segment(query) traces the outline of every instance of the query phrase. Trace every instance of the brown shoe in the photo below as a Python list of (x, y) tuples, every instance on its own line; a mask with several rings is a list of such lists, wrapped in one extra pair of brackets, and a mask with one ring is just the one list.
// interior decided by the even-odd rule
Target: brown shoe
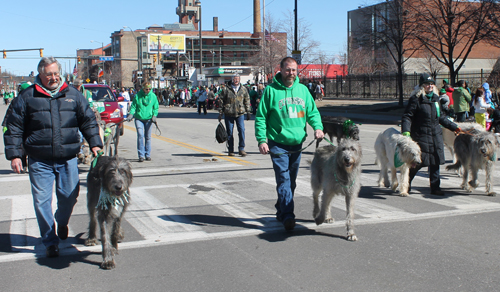
[(229, 152), (228, 155), (229, 156), (234, 156), (234, 153), (233, 152)]
[(243, 157), (244, 157), (248, 154), (243, 150), (241, 150), (240, 152), (239, 150), (239, 155)]

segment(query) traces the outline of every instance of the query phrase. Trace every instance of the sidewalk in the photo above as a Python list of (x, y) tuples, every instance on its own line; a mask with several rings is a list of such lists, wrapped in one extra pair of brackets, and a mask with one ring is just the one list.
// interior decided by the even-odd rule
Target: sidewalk
[(316, 104), (321, 114), (328, 116), (341, 116), (350, 118), (356, 123), (394, 124), (397, 125), (401, 123), (401, 117), (406, 106), (406, 101), (403, 107), (399, 107), (397, 100), (362, 99), (342, 99), (331, 97), (326, 97), (321, 101), (316, 101)]

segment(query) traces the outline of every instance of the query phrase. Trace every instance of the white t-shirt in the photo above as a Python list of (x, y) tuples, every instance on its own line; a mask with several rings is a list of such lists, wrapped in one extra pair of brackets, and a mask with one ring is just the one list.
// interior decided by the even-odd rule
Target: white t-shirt
[(129, 102), (130, 100), (130, 96), (128, 92), (126, 91), (122, 92), (121, 91), (121, 96), (125, 99), (123, 100)]

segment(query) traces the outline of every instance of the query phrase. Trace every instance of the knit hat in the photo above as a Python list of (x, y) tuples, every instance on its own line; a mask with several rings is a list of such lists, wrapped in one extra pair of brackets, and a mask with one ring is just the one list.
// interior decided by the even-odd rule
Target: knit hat
[(447, 84), (449, 84), (449, 83), (448, 79), (443, 79), (443, 82)]
[(419, 84), (419, 86), (421, 86), (425, 83), (430, 83), (435, 84), (435, 80), (432, 77), (432, 76), (427, 73), (424, 73), (420, 75)]
[(440, 94), (446, 94), (446, 90), (443, 88), (440, 89)]

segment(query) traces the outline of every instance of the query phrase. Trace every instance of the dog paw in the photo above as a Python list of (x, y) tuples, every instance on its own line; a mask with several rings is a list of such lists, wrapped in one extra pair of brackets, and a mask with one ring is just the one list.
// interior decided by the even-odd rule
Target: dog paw
[(98, 240), (95, 238), (87, 238), (89, 239), (85, 240), (84, 245), (87, 246), (94, 246), (98, 244)]
[(327, 218), (324, 220), (324, 224), (325, 223), (329, 224), (334, 223), (334, 219), (330, 217), (331, 218)]
[(470, 187), (474, 188), (474, 189), (478, 187), (479, 185), (479, 183), (473, 181), (469, 181), (469, 183)]
[(320, 225), (324, 223), (325, 221), (326, 220), (319, 217), (316, 217), (315, 219), (315, 223), (318, 225)]
[(114, 260), (110, 260), (112, 261), (105, 261), (101, 263), (101, 267), (102, 269), (106, 269), (108, 270), (112, 269), (116, 267)]
[(496, 192), (491, 192), (487, 193), (488, 196), (492, 196), (492, 197), (496, 196)]
[(393, 184), (391, 188), (393, 190), (391, 191), (395, 191), (393, 192), (397, 191), (399, 184), (395, 183), (396, 184)]
[(350, 241), (356, 241), (358, 240), (356, 235), (354, 234), (348, 234), (347, 236), (347, 240)]
[(404, 197), (408, 197), (409, 195), (409, 193), (407, 192), (401, 192), (399, 195), (399, 196)]

